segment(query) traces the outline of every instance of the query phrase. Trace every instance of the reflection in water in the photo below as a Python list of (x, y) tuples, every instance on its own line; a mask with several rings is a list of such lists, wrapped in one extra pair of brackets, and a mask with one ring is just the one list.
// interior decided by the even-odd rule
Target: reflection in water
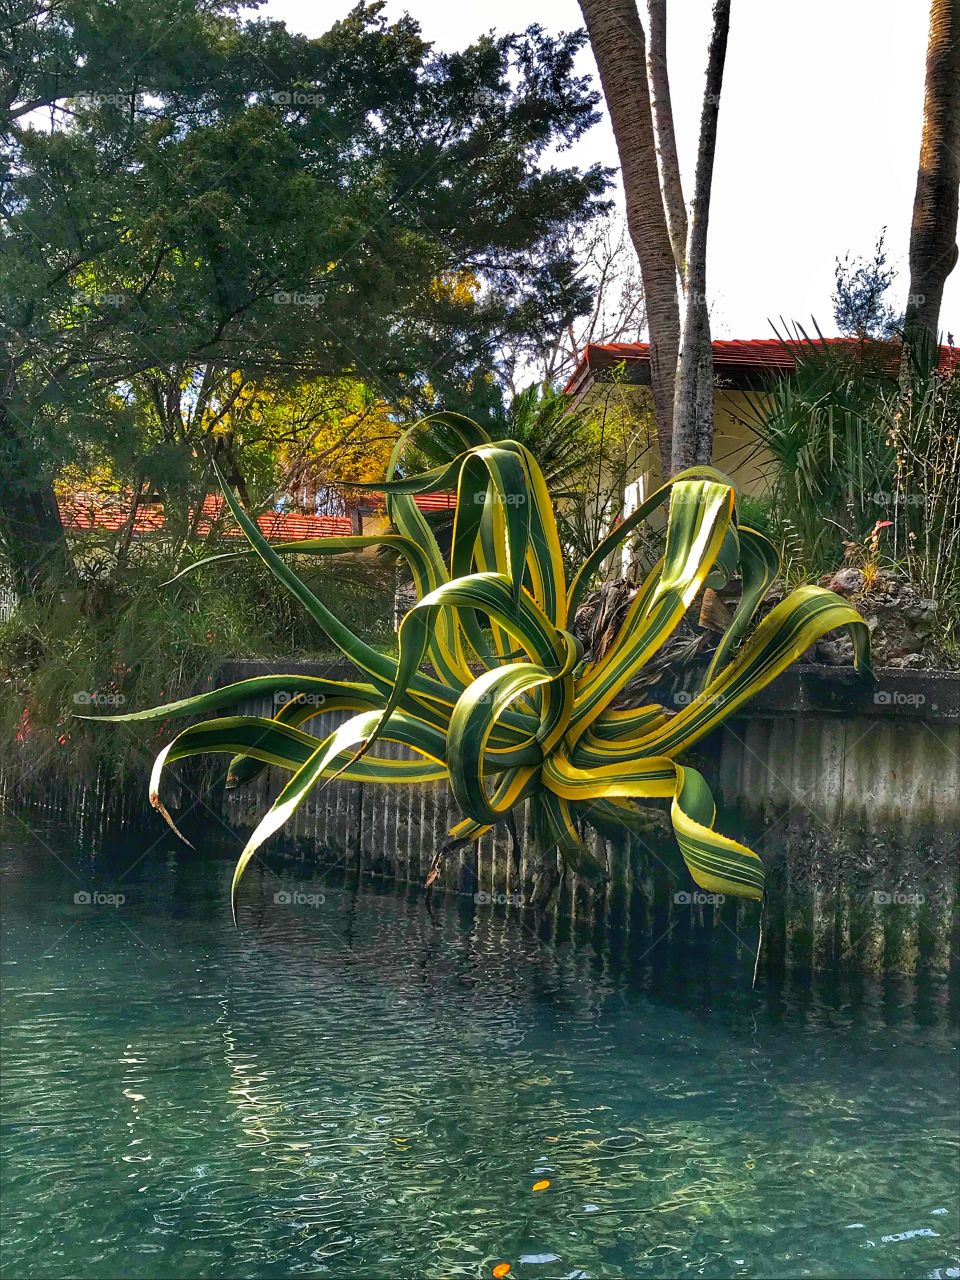
[[(5, 1060), (5, 1270), (15, 1278), (340, 1276), (468, 1280), (509, 1259), (512, 1277), (923, 1276), (957, 1266), (956, 1006), (943, 982), (782, 979), (750, 989), (753, 956), (742, 946), (682, 949), (615, 934), (600, 947), (571, 928), (553, 934), (517, 912), (441, 900), (430, 915), (419, 898), (322, 878), (322, 905), (277, 904), (277, 875), (264, 871), (239, 934), (231, 928), (227, 903), (231, 862), (145, 841), (78, 851), (63, 834), (46, 831), (42, 840), (8, 839), (3, 848)], [(75, 905), (77, 882), (126, 894), (122, 909)]]

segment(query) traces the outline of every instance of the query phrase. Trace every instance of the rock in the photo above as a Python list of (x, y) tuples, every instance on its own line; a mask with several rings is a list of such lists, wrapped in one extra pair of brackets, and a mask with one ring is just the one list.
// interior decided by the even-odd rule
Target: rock
[[(937, 628), (938, 612), (936, 602), (921, 596), (909, 582), (889, 572), (880, 572), (870, 579), (861, 569), (848, 566), (821, 580), (824, 585), (848, 599), (862, 614), (870, 631), (874, 666), (918, 667), (936, 665), (937, 659), (930, 647)], [(852, 642), (842, 633), (833, 633), (816, 642), (816, 660), (834, 665), (846, 665), (853, 662)]]
[(919, 652), (914, 652), (901, 657), (892, 657), (886, 666), (899, 669), (920, 669), (927, 665), (923, 655)]
[[(924, 597), (905, 579), (889, 571), (868, 572), (848, 564), (820, 579), (820, 584), (842, 596), (861, 612), (870, 631), (874, 666), (907, 669), (955, 666), (955, 661), (936, 644), (939, 611), (935, 601)], [(652, 684), (662, 682), (670, 670), (681, 671), (716, 644), (716, 629), (736, 608), (741, 590), (738, 581), (718, 591), (705, 591), (690, 606), (684, 624), (625, 691), (617, 705), (642, 696)], [(609, 582), (586, 598), (578, 610), (573, 629), (584, 644), (587, 655), (597, 659), (607, 652), (614, 642), (637, 589), (634, 584), (619, 580)], [(853, 663), (853, 643), (843, 630), (825, 635), (801, 656), (800, 661), (847, 667)], [(772, 583), (754, 619), (754, 626), (790, 592), (779, 578)]]
[(853, 644), (847, 635), (842, 633), (832, 633), (817, 642), (808, 653), (804, 655), (804, 659), (828, 665), (835, 665), (840, 666), (853, 664)]
[(850, 596), (863, 592), (865, 581), (865, 576), (862, 570), (848, 566), (837, 571), (826, 583), (827, 588), (843, 596)]

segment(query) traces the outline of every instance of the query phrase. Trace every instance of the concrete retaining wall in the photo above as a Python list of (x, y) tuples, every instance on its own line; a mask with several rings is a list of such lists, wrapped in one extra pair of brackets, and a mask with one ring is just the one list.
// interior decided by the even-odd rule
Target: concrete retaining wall
[(960, 683), (954, 675), (881, 671), (874, 686), (866, 685), (851, 672), (814, 667), (791, 670), (750, 705), (750, 715), (725, 725), (715, 745), (717, 794), (732, 818), (754, 835), (754, 845), (764, 856), (769, 878), (767, 926), (772, 949), (785, 958), (820, 968), (850, 968), (867, 972), (933, 970), (942, 973), (957, 968), (960, 937), (957, 906), (958, 838), (960, 831)]

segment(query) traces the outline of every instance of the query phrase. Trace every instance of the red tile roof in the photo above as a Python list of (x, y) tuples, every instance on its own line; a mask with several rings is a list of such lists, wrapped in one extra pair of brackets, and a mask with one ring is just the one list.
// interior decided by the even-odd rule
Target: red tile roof
[[(722, 377), (724, 370), (740, 370), (774, 374), (792, 371), (796, 366), (796, 354), (809, 345), (801, 341), (785, 341), (774, 338), (743, 340), (713, 340), (714, 365)], [(596, 370), (613, 367), (623, 362), (630, 364), (649, 364), (650, 343), (601, 343), (588, 345), (565, 389), (570, 394), (582, 393)], [(895, 372), (899, 365), (899, 343), (870, 341), (863, 345), (857, 338), (834, 337), (812, 340), (809, 346), (849, 347), (851, 351), (862, 345), (868, 353), (880, 358), (881, 363)], [(960, 363), (960, 347), (940, 345), (940, 369), (951, 373)]]
[[(281, 512), (268, 512), (257, 517), (257, 524), (266, 538), (276, 541), (294, 541), (320, 537), (350, 535), (355, 530), (349, 516), (327, 516)], [(76, 497), (59, 501), (60, 514), (65, 529), (71, 533), (93, 530), (118, 531), (124, 526), (129, 515), (129, 494), (114, 505)], [(162, 504), (142, 504), (138, 510), (133, 533), (138, 537), (162, 531), (165, 522)], [(197, 527), (197, 535), (202, 538), (210, 534), (214, 522), (222, 517), (224, 501), (221, 495), (209, 495), (204, 499), (202, 515)], [(416, 495), (415, 502), (420, 509), (428, 512), (456, 509), (456, 495), (452, 493)], [(243, 534), (231, 520), (220, 532), (226, 537), (239, 537)], [(382, 502), (382, 494), (370, 494), (370, 505)]]
[[(257, 523), (264, 536), (274, 541), (293, 541), (319, 537), (349, 535), (353, 530), (349, 516), (324, 516), (272, 512), (257, 516)], [(107, 506), (74, 500), (59, 500), (60, 515), (65, 529), (72, 532), (93, 530), (118, 531), (124, 526), (129, 514), (128, 499), (116, 506)], [(161, 531), (166, 520), (160, 504), (145, 504), (139, 508), (134, 527), (134, 536), (140, 536)], [(202, 515), (196, 533), (202, 538), (210, 533), (214, 522), (222, 515), (224, 500), (218, 495), (209, 495), (204, 499)], [(223, 537), (242, 537), (241, 531), (232, 522), (222, 529)]]
[(426, 512), (456, 509), (456, 494), (451, 492), (439, 492), (437, 493), (415, 495), (415, 502), (419, 509)]
[[(456, 494), (452, 492), (440, 492), (414, 495), (414, 501), (419, 509), (426, 512), (452, 510), (456, 508)], [(370, 492), (359, 497), (358, 505), (365, 508), (375, 507), (382, 508), (385, 494), (378, 492)]]

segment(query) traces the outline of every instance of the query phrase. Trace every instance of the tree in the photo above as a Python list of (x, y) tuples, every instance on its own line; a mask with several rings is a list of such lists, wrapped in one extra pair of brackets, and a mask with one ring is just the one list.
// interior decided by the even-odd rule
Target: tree
[(123, 511), (125, 518), (105, 559), (118, 569), (126, 559), (139, 512), (147, 504), (163, 504), (164, 550), (171, 574), (178, 570), (203, 525), (205, 539), (220, 534), (219, 523), (203, 519), (205, 497), (216, 484), (212, 463), (216, 461), (248, 512), (278, 506), (340, 514), (356, 484), (382, 477), (400, 428), (392, 409), (373, 389), (351, 379), (318, 379), (296, 383), (285, 377), (248, 378), (235, 372), (219, 375), (210, 367), (146, 371), (120, 393), (113, 392), (105, 399), (103, 414), (125, 410), (137, 427), (125, 444), (89, 441), (81, 460), (61, 469), (55, 487), (60, 498)]
[(649, 27), (648, 71), (660, 170), (660, 176), (667, 223), (677, 269), (682, 281), (684, 275), (688, 228), (687, 213), (683, 194), (673, 116), (667, 57), (667, 0), (648, 0)]
[[(688, 222), (682, 193), (667, 65), (665, 0), (650, 0), (650, 53), (635, 0), (580, 0), (618, 147), (630, 230), (640, 263), (646, 301), (651, 353), (651, 382), (662, 469), (665, 476), (695, 462), (710, 461), (713, 430), (713, 383), (712, 350), (706, 290), (706, 246), (720, 94), (729, 26), (730, 0), (715, 0), (691, 216)], [(681, 345), (677, 276), (680, 276), (684, 306), (683, 340)]]
[(651, 387), (663, 473), (668, 476), (671, 470), (675, 379), (680, 337), (680, 318), (677, 284), (677, 268), (667, 223), (658, 170), (654, 126), (647, 75), (645, 34), (634, 0), (579, 0), (594, 54), (620, 158), (628, 228), (639, 260), (646, 307), (650, 346)]
[(931, 0), (920, 157), (910, 236), (910, 286), (904, 323), (905, 357), (934, 368), (937, 362), (938, 324), (945, 280), (957, 263), (958, 190), (960, 186), (960, 0)]
[(706, 254), (711, 190), (716, 144), (720, 96), (729, 28), (730, 0), (715, 0), (700, 127), (700, 135), (688, 240), (683, 272), (685, 313), (676, 383), (672, 447), (672, 467), (674, 473), (693, 465), (709, 463), (712, 459), (714, 399), (713, 353), (706, 287)]
[(835, 323), (841, 335), (860, 339), (888, 340), (900, 335), (903, 327), (903, 316), (884, 298), (896, 276), (896, 271), (887, 265), (887, 256), (884, 241), (887, 228), (883, 228), (878, 238), (871, 258), (858, 257), (851, 259), (849, 252), (835, 263), (835, 287), (831, 298)]
[[(14, 0), (13, 23), (7, 26), (0, 243), (0, 441), (7, 479), (0, 494), (0, 532), (21, 592), (37, 591), (55, 557), (67, 562), (50, 486), (57, 469), (95, 439), (108, 447), (115, 433), (136, 430), (128, 408), (101, 416), (108, 396), (145, 376), (175, 386), (183, 371), (218, 386), (229, 380), (344, 378), (365, 384), (396, 405), (422, 407), (442, 398), (495, 411), (494, 347), (529, 322), (530, 300), (548, 275), (559, 293), (573, 269), (562, 236), (602, 211), (607, 176), (598, 165), (584, 172), (540, 163), (550, 147), (574, 140), (594, 122), (596, 94), (572, 70), (581, 35), (549, 36), (536, 26), (521, 35), (487, 36), (458, 54), (434, 54), (409, 16), (388, 25), (380, 3), (362, 4), (316, 41), (287, 32), (281, 23), (238, 19), (229, 0), (54, 0), (42, 7)], [(479, 282), (469, 297), (436, 284), (463, 270)]]
[[(645, 302), (635, 254), (630, 252), (627, 230), (620, 216), (612, 216), (570, 232), (569, 248), (575, 264), (569, 285), (562, 293), (567, 309), (545, 307), (546, 291), (542, 289), (540, 299), (531, 299), (530, 306), (539, 310), (524, 327), (519, 339), (501, 344), (497, 359), (501, 378), (510, 396), (517, 396), (523, 382), (533, 376), (534, 381), (562, 390), (574, 373), (587, 346), (593, 343), (635, 341), (645, 325)], [(570, 306), (578, 281), (590, 306), (576, 314)]]

